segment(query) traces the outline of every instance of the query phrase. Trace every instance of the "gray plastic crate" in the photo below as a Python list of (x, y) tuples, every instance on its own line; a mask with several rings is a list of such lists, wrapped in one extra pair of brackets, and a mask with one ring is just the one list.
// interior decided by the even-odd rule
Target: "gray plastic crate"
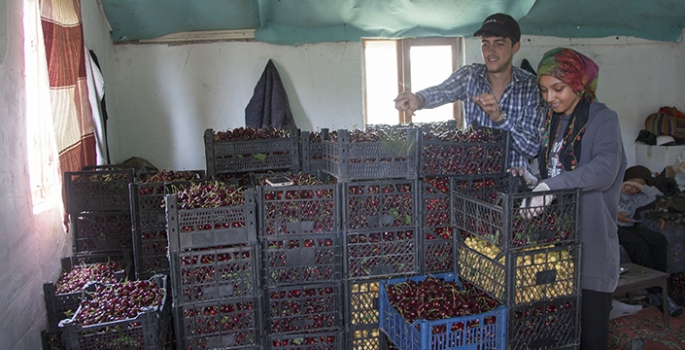
[(516, 350), (570, 349), (577, 349), (580, 344), (580, 295), (557, 298), (513, 307), (508, 310), (507, 349)]
[(381, 348), (382, 333), (377, 325), (373, 326), (350, 326), (346, 331), (346, 349), (353, 350), (382, 349)]
[(260, 291), (260, 282), (259, 256), (257, 245), (224, 248), (195, 250), (180, 252), (170, 252), (171, 270), (171, 282), (173, 286), (173, 298), (175, 306), (232, 298), (241, 298), (255, 295)]
[(344, 243), (345, 258), (344, 259), (345, 277), (354, 279), (384, 276), (393, 276), (419, 273), (419, 267), (418, 252), (422, 251), (419, 238), (419, 231), (415, 225), (410, 227), (398, 227), (345, 232)]
[(356, 181), (343, 184), (343, 215), (343, 230), (353, 231), (369, 229), (383, 229), (418, 225), (418, 214), (419, 206), (418, 195), (420, 186), (417, 179), (381, 179), (377, 180)]
[(342, 286), (341, 281), (266, 288), (264, 293), (266, 317), (266, 329), (269, 336), (279, 337), (286, 334), (315, 333), (343, 330), (343, 305)]
[(420, 182), (420, 197), (419, 195), (420, 213), (419, 217), (420, 237), (422, 251), (418, 256), (421, 273), (431, 273), (452, 271), (454, 267), (454, 249), (453, 230), (450, 224), (450, 191), (451, 179), (447, 177), (437, 177), (433, 178), (422, 178)]
[(292, 131), (290, 137), (258, 140), (232, 141), (214, 141), (214, 129), (207, 129), (204, 135), (207, 176), (214, 176), (219, 174), (230, 173), (255, 172), (282, 169), (300, 170), (300, 163), (299, 144), (297, 131)]
[(225, 349), (258, 350), (263, 349), (264, 336), (263, 325), (263, 310), (261, 304), (262, 295), (256, 294), (251, 297), (226, 299), (178, 306), (174, 306), (174, 316), (176, 339), (176, 349), (181, 350), (211, 350)]
[(295, 334), (273, 334), (268, 336), (264, 349), (279, 350), (341, 350), (345, 349), (345, 333), (341, 330), (333, 331)]
[(78, 254), (95, 253), (126, 250), (127, 251), (133, 251), (132, 223), (130, 210), (124, 211), (107, 211), (85, 212), (70, 215), (72, 238), (73, 254)]
[[(551, 243), (574, 243), (579, 241), (578, 230), (578, 218), (580, 211), (580, 189), (537, 192), (499, 193), (492, 198), (493, 193), (477, 200), (472, 193), (463, 194), (458, 186), (453, 186), (451, 203), (452, 213), (451, 217), (453, 227), (461, 232), (463, 237), (474, 236), (485, 240), (505, 251), (528, 248)], [(544, 206), (534, 208), (522, 209), (521, 204), (536, 196), (554, 196), (554, 200), (546, 199)], [(534, 210), (540, 213), (532, 218), (525, 213)]]
[[(420, 177), (433, 176), (477, 176), (503, 174), (506, 172), (507, 162), (509, 155), (509, 143), (510, 133), (504, 130), (481, 127), (476, 129), (456, 130), (456, 121), (449, 121), (452, 123), (434, 124), (419, 126), (420, 131), (419, 142), (419, 158), (418, 173)], [(438, 137), (442, 133), (458, 133), (463, 136), (456, 139), (458, 141), (444, 141)]]
[(324, 129), (320, 132), (302, 131), (300, 135), (300, 148), (302, 171), (312, 171), (324, 169), (323, 150), (323, 141), (322, 139), (323, 135), (327, 135), (328, 129)]
[(65, 172), (64, 176), (67, 213), (74, 214), (83, 212), (102, 211), (129, 211), (130, 207), (129, 192), (128, 188), (130, 183), (134, 181), (134, 173), (133, 169), (121, 170), (86, 171), (72, 172)]
[(323, 184), (321, 185), (293, 186), (274, 187), (264, 186), (257, 186), (257, 195), (259, 222), (259, 233), (265, 237), (275, 237), (294, 234), (317, 234), (335, 233), (341, 231), (341, 211), (340, 186), (336, 184)]
[(359, 180), (385, 178), (402, 178), (417, 179), (417, 170), (418, 128), (403, 128), (406, 135), (406, 141), (353, 142), (350, 141), (348, 130), (342, 129), (337, 131), (337, 141), (332, 141), (328, 139), (323, 140), (324, 171), (336, 177), (342, 182), (347, 182), (353, 180)]
[(182, 250), (245, 244), (257, 244), (256, 229), (256, 208), (254, 190), (246, 189), (244, 194), (245, 198), (245, 204), (237, 206), (189, 209), (184, 210), (178, 209), (177, 196), (173, 194), (166, 195), (166, 209), (169, 245), (170, 252), (178, 252)]
[[(165, 327), (168, 323), (170, 302), (167, 291), (167, 277), (162, 275), (156, 275), (149, 279), (163, 289), (164, 295), (161, 306), (150, 307), (143, 310), (134, 318), (84, 326), (74, 323), (79, 313), (80, 307), (72, 319), (63, 320), (58, 324), (62, 332), (62, 337), (67, 349), (72, 350), (101, 349), (112, 349), (131, 350), (143, 348), (147, 350), (162, 350), (166, 334), (169, 330)], [(84, 292), (84, 296), (88, 294)]]
[(264, 285), (268, 287), (276, 287), (290, 285), (298, 285), (311, 283), (334, 282), (342, 280), (342, 246), (340, 240), (340, 233), (334, 234), (308, 235), (296, 235), (280, 236), (276, 238), (266, 238), (261, 241), (262, 248)]

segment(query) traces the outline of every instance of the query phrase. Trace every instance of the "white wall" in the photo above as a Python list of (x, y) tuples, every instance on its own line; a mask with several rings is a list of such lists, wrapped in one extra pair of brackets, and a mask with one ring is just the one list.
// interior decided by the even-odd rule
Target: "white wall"
[[(183, 169), (205, 169), (203, 137), (205, 128), (226, 129), (244, 125), (244, 109), (253, 94), (253, 89), (268, 59), (273, 59), (288, 92), (297, 125), (306, 131), (320, 128), (349, 128), (362, 125), (362, 96), (361, 43), (328, 43), (291, 47), (252, 42), (222, 42), (188, 45), (115, 45), (116, 79), (107, 88), (115, 90), (115, 100), (111, 102), (110, 147), (113, 151), (113, 161), (120, 162), (132, 156), (141, 156), (160, 168)], [(526, 57), (535, 68), (544, 51), (559, 46), (571, 47), (593, 58), (600, 67), (598, 98), (619, 114), (628, 161), (631, 165), (635, 162), (633, 142), (648, 115), (664, 105), (675, 106), (685, 110), (683, 82), (675, 77), (683, 76), (685, 61), (683, 43), (656, 42), (623, 37), (596, 39), (576, 39), (524, 36), (521, 51), (514, 57), (516, 66)], [(478, 40), (470, 38), (466, 40), (466, 63), (482, 62)]]
[(0, 318), (0, 349), (41, 349), (40, 331), (46, 328), (47, 324), (42, 284), (57, 279), (60, 269), (59, 258), (67, 255), (68, 234), (63, 233), (59, 208), (53, 208), (37, 215), (33, 214), (28, 175), (27, 154), (30, 150), (26, 140), (26, 85), (24, 81), (24, 59), (23, 48), (24, 32), (22, 23), (24, 2), (0, 0), (6, 3), (7, 12), (0, 12), (0, 26), (8, 28), (7, 57), (0, 65), (0, 121), (0, 206), (0, 297), (0, 309), (4, 315)]

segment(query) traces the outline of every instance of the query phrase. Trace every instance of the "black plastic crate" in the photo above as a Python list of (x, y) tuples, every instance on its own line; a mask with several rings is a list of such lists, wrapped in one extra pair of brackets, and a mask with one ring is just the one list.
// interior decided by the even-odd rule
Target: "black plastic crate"
[(257, 191), (259, 223), (259, 232), (266, 237), (276, 237), (294, 234), (323, 234), (341, 232), (341, 206), (340, 188), (339, 184), (322, 184), (320, 185), (288, 186), (278, 187), (258, 186)]
[(418, 195), (420, 188), (418, 179), (381, 179), (376, 180), (348, 182), (343, 184), (343, 229), (350, 231), (370, 229), (385, 229), (418, 225), (418, 214), (419, 206)]
[(249, 246), (196, 250), (181, 252), (172, 252), (170, 256), (171, 266), (171, 282), (173, 286), (173, 298), (175, 306), (232, 298), (241, 298), (256, 295), (260, 289), (259, 264), (258, 250), (256, 245)]
[(447, 177), (437, 177), (433, 178), (421, 178), (420, 183), (420, 193), (419, 200), (420, 208), (419, 223), (422, 252), (418, 254), (420, 270), (421, 273), (431, 273), (452, 271), (454, 267), (454, 248), (453, 231), (450, 220), (450, 191), (451, 179)]
[(43, 350), (66, 350), (66, 348), (62, 341), (61, 336), (61, 331), (41, 331), (41, 335), (42, 347)]
[(247, 188), (244, 192), (245, 204), (237, 206), (229, 206), (209, 208), (185, 209), (178, 209), (177, 194), (170, 194), (166, 196), (166, 209), (169, 245), (170, 252), (176, 252), (189, 249), (245, 244), (257, 244), (256, 229), (256, 208), (254, 190)]
[(256, 294), (252, 297), (226, 299), (200, 303), (183, 305), (174, 307), (174, 316), (176, 339), (176, 346), (177, 350), (226, 349), (245, 349), (258, 350), (263, 349), (263, 312), (261, 304), (261, 295)]
[[(64, 319), (70, 318), (75, 313), (79, 306), (82, 299), (82, 290), (75, 291), (70, 293), (57, 293), (57, 286), (54, 282), (43, 283), (43, 290), (47, 314), (48, 326), (49, 331), (57, 331), (59, 322)], [(75, 265), (82, 265), (104, 264), (110, 261), (116, 262), (122, 269), (116, 272), (114, 277), (118, 280), (124, 280), (127, 276), (126, 271), (127, 263), (122, 252), (113, 252), (90, 255), (87, 260), (75, 256), (61, 259), (61, 264), (62, 268), (59, 277), (63, 274), (71, 271)]]
[(343, 299), (341, 282), (326, 282), (328, 283), (308, 284), (268, 288), (265, 289), (266, 330), (272, 336), (278, 336), (286, 334), (314, 333), (335, 331), (343, 329)]
[[(489, 197), (478, 199), (474, 198), (473, 194), (465, 194), (453, 185), (451, 202), (453, 227), (461, 232), (464, 237), (474, 236), (488, 241), (504, 251), (528, 248), (553, 243), (574, 243), (579, 241), (578, 231), (580, 195), (580, 189), (562, 190), (539, 192), (499, 193), (495, 198)], [(542, 195), (546, 198), (544, 207), (521, 209), (521, 202), (528, 202), (531, 198)], [(527, 214), (534, 211), (540, 213), (532, 217)], [(554, 196), (554, 200), (550, 200), (550, 196)]]
[(345, 277), (351, 279), (412, 274), (419, 272), (419, 265), (418, 252), (423, 250), (420, 247), (419, 232), (416, 226), (410, 227), (397, 227), (372, 230), (354, 231), (345, 232), (345, 238), (344, 249), (345, 257), (344, 261)]
[(214, 141), (214, 129), (207, 129), (204, 134), (207, 176), (212, 176), (227, 173), (255, 172), (282, 169), (300, 170), (299, 138), (296, 131), (291, 131), (289, 137), (255, 140), (233, 141)]
[(335, 282), (342, 280), (342, 247), (339, 233), (333, 234), (309, 235), (296, 235), (280, 236), (276, 238), (266, 238), (262, 241), (264, 286), (275, 287), (290, 285), (298, 285), (310, 283)]
[[(166, 337), (170, 303), (167, 291), (167, 277), (162, 275), (156, 275), (149, 280), (163, 289), (164, 294), (161, 305), (144, 309), (136, 317), (122, 320), (83, 326), (74, 322), (79, 315), (80, 307), (72, 319), (62, 320), (59, 325), (62, 332), (62, 337), (67, 349), (72, 350), (101, 349), (112, 349), (131, 350), (143, 348), (147, 350), (163, 350), (164, 341)], [(84, 292), (84, 296), (88, 294)]]
[(328, 129), (324, 129), (320, 131), (302, 131), (300, 135), (300, 148), (302, 171), (312, 171), (324, 169), (323, 150), (323, 136), (327, 135)]
[(130, 211), (129, 185), (134, 179), (134, 173), (133, 169), (121, 170), (86, 171), (72, 172), (65, 172), (64, 176), (67, 213), (73, 214), (88, 211)]
[(516, 306), (509, 309), (507, 336), (507, 349), (516, 350), (570, 349), (577, 349), (580, 344), (580, 296), (571, 296)]
[(504, 130), (481, 127), (476, 129), (457, 130), (455, 120), (450, 123), (431, 123), (419, 126), (420, 131), (418, 172), (420, 177), (433, 176), (478, 176), (500, 174), (505, 174), (509, 152), (508, 148), (510, 133)]
[(73, 250), (74, 254), (107, 252), (110, 251), (121, 251), (123, 250), (132, 251), (133, 247), (132, 228), (132, 224), (130, 210), (125, 211), (86, 212), (75, 214), (70, 214)]
[(291, 334), (273, 334), (268, 336), (267, 342), (263, 349), (280, 350), (341, 350), (345, 349), (345, 335), (343, 330), (336, 331), (320, 332), (311, 333)]
[(400, 141), (351, 142), (349, 130), (341, 129), (337, 131), (337, 140), (333, 141), (329, 138), (324, 138), (323, 145), (324, 171), (336, 177), (342, 182), (347, 182), (353, 180), (359, 180), (385, 178), (417, 178), (417, 168), (418, 128), (401, 128), (402, 132), (406, 134), (406, 140)]
[(166, 226), (165, 207), (165, 195), (175, 193), (194, 182), (199, 182), (204, 180), (204, 171), (188, 171), (186, 172), (177, 172), (195, 176), (195, 180), (182, 180), (166, 182), (140, 182), (153, 176), (157, 173), (145, 173), (140, 175), (140, 181), (130, 184), (129, 192), (131, 205), (130, 208), (135, 228), (143, 229), (164, 227)]
[(346, 329), (365, 327), (378, 327), (379, 323), (379, 294), (380, 278), (373, 278), (371, 279), (348, 279), (344, 280), (344, 285), (345, 291), (344, 295), (345, 299), (345, 323)]
[(580, 293), (580, 270), (581, 248), (580, 243), (570, 244), (558, 244), (539, 247), (535, 249), (518, 250), (505, 253), (486, 241), (471, 237), (462, 242), (457, 242), (457, 265), (456, 270), (461, 277), (479, 287), (508, 307), (557, 298), (573, 296)]
[(137, 279), (146, 279), (155, 274), (162, 274), (169, 275), (170, 271), (168, 244), (168, 236), (167, 229), (165, 228), (134, 229), (133, 235), (134, 243), (134, 247), (135, 275)]

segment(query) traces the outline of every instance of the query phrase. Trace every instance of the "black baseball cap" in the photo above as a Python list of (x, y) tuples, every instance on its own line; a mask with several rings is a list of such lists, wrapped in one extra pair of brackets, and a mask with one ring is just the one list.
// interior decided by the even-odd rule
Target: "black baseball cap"
[(480, 29), (474, 33), (475, 37), (481, 36), (484, 32), (491, 32), (503, 37), (507, 37), (511, 39), (513, 43), (519, 42), (521, 35), (520, 28), (516, 20), (506, 14), (498, 13), (489, 16), (484, 20)]

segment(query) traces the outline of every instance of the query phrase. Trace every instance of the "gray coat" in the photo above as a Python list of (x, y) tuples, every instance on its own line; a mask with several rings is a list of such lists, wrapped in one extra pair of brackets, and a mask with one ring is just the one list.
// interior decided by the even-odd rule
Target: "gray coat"
[(576, 169), (544, 180), (551, 190), (581, 188), (579, 231), (582, 244), (581, 273), (581, 288), (599, 292), (612, 293), (618, 284), (620, 256), (617, 227), (618, 204), (622, 182), (627, 163), (624, 151), (618, 117), (616, 113), (601, 103), (595, 102), (590, 105), (587, 127), (581, 142), (581, 156)]

